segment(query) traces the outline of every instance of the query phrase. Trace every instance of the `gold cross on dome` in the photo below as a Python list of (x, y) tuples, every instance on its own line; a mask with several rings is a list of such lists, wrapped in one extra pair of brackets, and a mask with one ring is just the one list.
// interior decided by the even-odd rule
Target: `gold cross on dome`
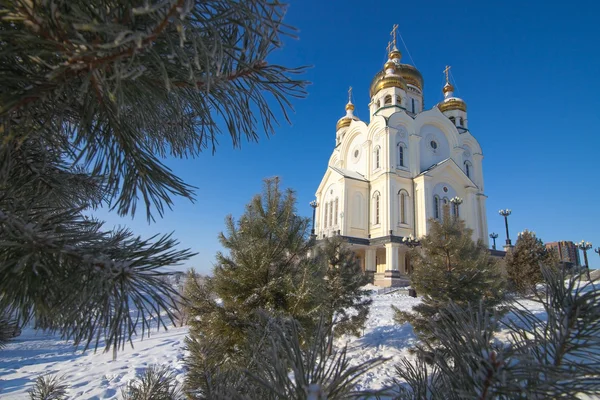
[(387, 48), (386, 48), (387, 50), (388, 55), (391, 52), (392, 48), (392, 42), (388, 42)]
[(396, 32), (398, 28), (398, 24), (394, 24), (391, 33), (390, 33), (392, 38), (392, 42), (395, 48), (396, 46)]
[(449, 71), (451, 67), (450, 66), (446, 66), (446, 68), (444, 70), (446, 81), (446, 83), (449, 83)]
[(352, 98), (352, 88), (350, 85), (348, 92), (348, 103), (351, 103), (352, 101), (351, 102)]

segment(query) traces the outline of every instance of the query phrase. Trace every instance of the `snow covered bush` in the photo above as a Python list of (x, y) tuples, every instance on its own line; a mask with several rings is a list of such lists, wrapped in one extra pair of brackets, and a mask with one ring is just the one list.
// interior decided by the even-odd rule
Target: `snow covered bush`
[[(546, 288), (535, 295), (535, 300), (541, 304), (545, 312), (540, 314), (531, 311), (522, 303), (515, 301), (508, 304), (508, 314), (501, 320), (481, 304), (465, 308), (452, 303), (440, 310), (439, 317), (428, 322), (429, 331), (443, 347), (444, 352), (434, 352), (429, 365), (420, 358), (413, 362), (405, 360), (396, 367), (398, 376), (397, 385), (399, 399), (425, 398), (432, 399), (518, 399), (577, 398), (582, 394), (600, 396), (600, 288), (592, 283), (582, 281), (581, 275), (569, 276), (564, 272), (551, 269), (543, 269), (542, 274)], [(419, 350), (431, 354), (427, 343), (422, 343)]]
[(64, 380), (64, 379), (57, 376), (52, 376), (49, 375), (45, 376), (39, 376), (36, 380), (34, 387), (29, 392), (30, 400), (68, 400), (67, 392), (68, 386)]

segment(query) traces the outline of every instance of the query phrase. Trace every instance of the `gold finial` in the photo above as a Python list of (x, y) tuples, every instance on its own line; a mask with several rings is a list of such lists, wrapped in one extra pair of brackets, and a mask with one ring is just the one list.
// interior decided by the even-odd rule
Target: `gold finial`
[(446, 66), (446, 68), (444, 70), (446, 81), (447, 84), (450, 84), (449, 79), (449, 71), (451, 67), (450, 66)]
[(386, 48), (388, 54), (390, 54), (392, 50), (392, 42), (390, 42), (392, 41), (388, 42), (388, 44)]
[[(345, 108), (347, 112), (348, 111), (352, 111), (354, 110), (354, 106), (352, 103), (352, 88), (350, 85), (348, 92), (348, 102)], [(351, 115), (353, 114), (348, 114)]]
[(396, 32), (398, 28), (398, 24), (394, 24), (393, 27), (393, 28), (390, 34), (391, 34), (393, 47), (395, 48), (396, 46)]

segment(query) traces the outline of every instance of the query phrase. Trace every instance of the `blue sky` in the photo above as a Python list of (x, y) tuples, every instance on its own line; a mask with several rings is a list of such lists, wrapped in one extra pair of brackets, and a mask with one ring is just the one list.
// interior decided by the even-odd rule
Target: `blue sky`
[[(505, 238), (503, 218), (498, 215), (499, 208), (510, 208), (509, 227), (513, 243), (517, 233), (525, 229), (533, 230), (545, 242), (561, 240), (588, 241), (600, 248), (599, 166), (600, 128), (600, 70), (599, 66), (600, 5), (591, 1), (560, 2), (556, 1), (428, 1), (400, 2), (305, 0), (291, 2), (285, 21), (299, 29), (299, 40), (286, 39), (284, 48), (274, 53), (269, 62), (288, 66), (313, 65), (304, 78), (312, 82), (308, 98), (295, 101), (291, 127), (282, 120), (275, 135), (268, 139), (263, 135), (258, 143), (243, 143), (241, 149), (234, 149), (226, 136), (222, 137), (216, 154), (207, 153), (194, 160), (167, 160), (167, 164), (187, 182), (199, 188), (196, 203), (176, 198), (174, 209), (161, 220), (149, 225), (141, 212), (133, 219), (123, 219), (100, 212), (109, 225), (126, 225), (143, 236), (174, 231), (182, 246), (199, 253), (182, 268), (193, 267), (202, 273), (210, 273), (219, 246), (217, 236), (223, 229), (225, 215), (239, 216), (253, 195), (260, 192), (263, 178), (278, 175), (285, 186), (297, 191), (299, 214), (311, 216), (310, 202), (326, 168), (335, 141), (335, 122), (344, 114), (348, 85), (354, 88), (355, 114), (368, 120), (368, 85), (385, 61), (390, 29), (396, 23), (409, 51), (399, 42), (404, 62), (415, 63), (425, 79), (425, 107), (430, 108), (442, 99), (443, 67), (451, 64), (456, 93), (468, 103), (470, 130), (480, 143), (484, 154), (484, 173), (489, 231), (499, 233), (498, 243), (502, 244)], [(592, 251), (588, 253), (591, 268), (600, 268), (600, 257)]]

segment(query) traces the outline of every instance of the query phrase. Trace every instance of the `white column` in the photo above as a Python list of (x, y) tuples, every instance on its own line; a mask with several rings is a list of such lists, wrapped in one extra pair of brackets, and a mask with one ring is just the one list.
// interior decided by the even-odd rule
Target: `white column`
[(394, 243), (387, 243), (386, 245), (385, 243), (386, 255), (386, 270), (393, 270), (398, 271), (398, 245)]
[(365, 251), (365, 269), (368, 271), (376, 271), (376, 249), (374, 248), (367, 248)]

